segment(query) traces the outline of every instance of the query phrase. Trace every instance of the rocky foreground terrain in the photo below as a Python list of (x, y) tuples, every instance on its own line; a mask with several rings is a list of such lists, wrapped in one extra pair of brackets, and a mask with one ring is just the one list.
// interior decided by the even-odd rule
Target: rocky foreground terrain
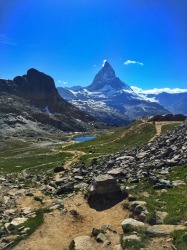
[[(61, 245), (55, 248), (52, 244), (53, 249), (69, 249), (75, 249), (79, 250), (98, 249), (154, 249), (150, 247), (158, 249), (176, 249), (169, 235), (175, 230), (182, 229), (186, 229), (186, 221), (172, 224), (164, 224), (164, 218), (168, 215), (166, 211), (155, 209), (155, 216), (151, 217), (147, 202), (137, 199), (130, 191), (143, 181), (159, 192), (167, 192), (168, 189), (173, 189), (187, 184), (177, 176), (173, 181), (168, 179), (168, 174), (172, 173), (174, 165), (181, 168), (187, 164), (187, 121), (162, 136), (159, 136), (145, 145), (140, 147), (127, 150), (127, 148), (117, 153), (92, 159), (92, 163), (89, 166), (84, 163), (74, 165), (71, 169), (67, 169), (62, 166), (58, 166), (52, 171), (45, 172), (26, 170), (20, 173), (1, 175), (0, 180), (0, 209), (1, 213), (0, 224), (0, 236), (1, 238), (0, 249), (7, 249), (14, 246), (14, 243), (32, 233), (33, 228), (32, 219), (36, 225), (40, 216), (47, 213), (47, 216), (54, 216), (54, 222), (57, 211), (60, 211), (61, 224), (66, 223), (69, 217), (71, 218), (67, 231), (68, 237)], [(95, 221), (101, 212), (107, 211), (108, 216), (102, 227), (93, 229), (92, 232), (83, 230), (83, 235), (80, 228), (84, 225), (84, 216), (87, 212), (83, 209), (89, 210), (90, 215), (95, 211)], [(27, 240), (19, 243), (15, 249), (49, 249), (46, 245), (44, 236), (33, 240), (31, 235), (31, 241)], [(123, 216), (115, 217), (120, 218), (121, 230), (113, 225), (109, 218), (113, 207)], [(140, 243), (144, 241), (145, 235), (151, 235), (151, 243), (147, 243), (150, 248), (140, 247)], [(73, 224), (80, 229), (77, 233), (70, 236), (71, 228)], [(76, 199), (74, 209), (70, 209), (71, 205), (67, 205), (70, 199)], [(126, 248), (130, 242), (134, 244), (139, 244), (139, 248)], [(118, 204), (123, 204), (123, 209), (115, 206)], [(84, 195), (84, 198), (77, 199), (76, 196)], [(37, 231), (37, 235), (42, 234), (42, 231)], [(54, 227), (52, 220), (50, 228)], [(90, 226), (95, 222), (89, 221)], [(148, 193), (144, 192), (146, 196), (150, 197)], [(81, 204), (85, 206), (81, 211)], [(39, 247), (39, 242), (44, 245)], [(31, 244), (36, 240), (35, 245)], [(64, 231), (62, 235), (67, 235)], [(57, 230), (56, 234), (61, 233)]]

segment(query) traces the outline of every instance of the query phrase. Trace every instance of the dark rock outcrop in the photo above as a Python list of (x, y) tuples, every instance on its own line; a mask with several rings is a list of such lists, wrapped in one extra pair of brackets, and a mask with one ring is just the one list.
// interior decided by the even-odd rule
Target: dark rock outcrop
[(170, 114), (166, 114), (168, 115), (156, 115), (148, 119), (148, 122), (164, 121), (185, 121), (185, 120), (187, 117), (185, 115), (181, 114), (175, 114), (177, 115)]
[(14, 77), (13, 81), (0, 79), (0, 109), (1, 121), (4, 120), (4, 122), (0, 124), (0, 129), (7, 129), (3, 127), (6, 122), (9, 125), (14, 125), (15, 129), (17, 129), (16, 125), (18, 124), (17, 116), (22, 116), (21, 120), (25, 120), (28, 125), (27, 130), (29, 130), (29, 125), (34, 121), (33, 127), (37, 128), (39, 123), (40, 129), (42, 125), (47, 126), (65, 131), (85, 131), (91, 128), (94, 128), (95, 123), (95, 119), (92, 117), (61, 98), (55, 86), (54, 80), (49, 76), (45, 74), (34, 69), (29, 69), (26, 75)]

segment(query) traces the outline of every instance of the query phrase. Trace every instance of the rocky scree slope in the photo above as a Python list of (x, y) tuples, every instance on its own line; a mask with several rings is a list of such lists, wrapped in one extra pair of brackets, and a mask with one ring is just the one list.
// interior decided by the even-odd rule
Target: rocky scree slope
[(136, 94), (128, 85), (123, 82), (116, 76), (115, 72), (109, 63), (106, 61), (101, 69), (95, 77), (91, 85), (85, 88), (76, 90), (66, 89), (62, 88), (58, 88), (59, 94), (64, 98), (78, 107), (82, 110), (88, 109), (89, 114), (93, 115), (93, 116), (102, 121), (112, 124), (122, 125), (126, 125), (130, 123), (133, 119), (137, 119), (141, 117), (146, 116), (145, 117), (158, 114), (166, 114), (170, 112), (164, 108), (164, 107), (156, 103), (148, 101)]
[[(1, 117), (7, 125), (12, 123), (12, 125), (21, 123), (20, 120), (29, 121), (26, 123), (35, 123), (36, 128), (38, 124), (41, 129), (42, 125), (66, 131), (84, 131), (90, 128), (94, 128), (95, 119), (77, 108), (60, 97), (54, 83), (54, 80), (49, 76), (45, 74), (34, 69), (29, 69), (26, 75), (15, 77), (12, 81), (0, 79), (0, 111)], [(3, 124), (1, 121), (1, 127), (2, 129)], [(19, 119), (15, 118), (20, 115)]]
[(53, 192), (59, 194), (68, 191), (73, 191), (74, 189), (81, 188), (85, 189), (92, 181), (93, 177), (103, 174), (108, 174), (114, 177), (122, 185), (128, 185), (128, 183), (136, 183), (145, 178), (156, 188), (173, 185), (168, 181), (164, 180), (165, 176), (171, 171), (173, 166), (181, 166), (187, 164), (187, 122), (185, 122), (171, 131), (164, 135), (163, 135), (143, 146), (131, 149), (126, 149), (120, 152), (106, 156), (103, 156), (93, 159), (90, 166), (86, 166), (84, 163), (76, 165), (70, 170), (66, 170), (61, 179), (53, 180), (48, 184), (52, 186)]

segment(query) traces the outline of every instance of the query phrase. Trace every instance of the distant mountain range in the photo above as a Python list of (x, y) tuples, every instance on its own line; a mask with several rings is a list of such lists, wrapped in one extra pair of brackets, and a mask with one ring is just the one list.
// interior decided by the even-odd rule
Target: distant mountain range
[(106, 61), (101, 69), (95, 77), (91, 85), (85, 88), (78, 87), (67, 89), (61, 87), (57, 88), (60, 95), (74, 105), (80, 109), (86, 111), (97, 119), (104, 122), (112, 124), (121, 125), (125, 125), (129, 124), (133, 120), (142, 117), (146, 117), (158, 114), (164, 114), (171, 113), (161, 105), (155, 102), (151, 102), (146, 100), (142, 97), (137, 94), (126, 84), (119, 79), (116, 75), (114, 70), (108, 62)]
[[(136, 93), (126, 84), (118, 78), (110, 64), (106, 61), (104, 65), (95, 77), (91, 85), (85, 88), (78, 86), (73, 87), (69, 89), (61, 88), (56, 89), (54, 81), (51, 77), (35, 69), (28, 70), (26, 75), (16, 77), (12, 80), (8, 80), (0, 79), (0, 137), (2, 134), (11, 135), (29, 134), (32, 136), (43, 131), (51, 131), (55, 130), (68, 131), (83, 131), (92, 130), (96, 128), (105, 126), (102, 122), (114, 125), (126, 125), (132, 122), (132, 120), (143, 117), (173, 113), (180, 113), (187, 114), (187, 93), (177, 94), (171, 94), (165, 93), (154, 95), (141, 96)], [(157, 100), (155, 102), (148, 101), (148, 98)]]
[(0, 79), (0, 130), (1, 134), (5, 132), (8, 134), (18, 133), (19, 134), (23, 132), (23, 129), (25, 132), (32, 131), (37, 134), (43, 130), (47, 131), (55, 129), (59, 129), (65, 131), (85, 131), (89, 129), (93, 129), (96, 123), (95, 119), (88, 114), (80, 110), (68, 102), (61, 98), (55, 86), (54, 80), (49, 76), (34, 69), (29, 69), (26, 75), (16, 77), (12, 80), (6, 80)]
[(187, 92), (181, 93), (172, 93), (174, 94), (164, 92), (156, 95), (154, 94), (150, 94), (146, 96), (149, 97), (156, 99), (155, 100), (160, 104), (163, 106), (172, 113), (175, 114), (182, 114), (187, 115)]

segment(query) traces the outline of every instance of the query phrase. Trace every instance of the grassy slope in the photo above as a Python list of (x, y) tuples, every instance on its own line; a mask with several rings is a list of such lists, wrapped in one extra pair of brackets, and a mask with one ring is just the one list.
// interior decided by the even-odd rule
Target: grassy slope
[(172, 124), (167, 124), (162, 126), (161, 133), (162, 135), (166, 133), (168, 131), (174, 129), (177, 125), (178, 127), (179, 123), (170, 123)]
[(86, 161), (86, 160), (95, 156), (112, 153), (119, 151), (125, 148), (129, 148), (142, 145), (146, 143), (154, 136), (156, 132), (154, 124), (144, 124), (138, 121), (131, 125), (127, 127), (122, 127), (114, 129), (109, 130), (107, 134), (99, 136), (93, 140), (81, 143), (76, 143), (72, 145), (66, 147), (62, 149), (60, 145), (51, 146), (47, 147), (33, 147), (32, 143), (21, 141), (20, 140), (14, 141), (5, 141), (1, 144), (0, 159), (0, 170), (7, 173), (14, 172), (18, 172), (25, 169), (36, 167), (44, 169), (49, 169), (54, 167), (59, 164), (63, 163), (71, 158), (72, 154), (66, 152), (66, 151), (77, 150), (83, 151), (87, 154), (81, 157), (81, 161)]
[[(129, 191), (131, 194), (137, 198), (137, 200), (145, 201), (147, 202), (147, 206), (149, 213), (147, 217), (148, 222), (155, 219), (155, 211), (163, 211), (168, 213), (168, 216), (164, 220), (164, 224), (182, 224), (187, 221), (187, 165), (181, 167), (176, 166), (170, 174), (166, 178), (172, 181), (177, 180), (181, 180), (185, 182), (185, 185), (180, 186), (171, 188), (164, 192), (160, 192), (160, 190), (154, 190), (150, 184), (145, 180), (137, 184), (135, 188)], [(183, 239), (184, 235), (187, 235), (187, 230), (178, 230), (171, 234), (172, 239), (173, 238), (178, 250), (187, 250), (187, 243)], [(149, 197), (145, 197), (145, 192), (149, 194)], [(128, 207), (128, 203), (124, 203), (124, 207)], [(137, 249), (135, 248), (128, 248), (131, 249)]]
[(59, 146), (47, 147), (41, 147), (43, 148), (37, 147), (32, 145), (32, 143), (20, 141), (21, 140), (16, 140), (14, 141), (6, 141), (1, 143), (0, 160), (0, 172), (9, 173), (15, 172), (19, 172), (25, 169), (36, 167), (40, 168), (44, 168), (42, 169), (47, 170), (50, 168), (55, 167), (59, 164), (63, 163), (68, 159), (72, 157), (72, 154), (64, 152), (59, 152)]
[[(97, 156), (105, 154), (113, 153), (121, 150), (125, 148), (130, 148), (142, 145), (146, 143), (154, 136), (156, 132), (155, 127), (153, 124), (143, 124), (135, 122), (133, 125), (126, 127), (119, 128), (114, 131), (110, 131), (109, 135), (104, 135), (90, 141), (85, 142), (81, 143), (77, 143), (73, 145), (67, 147), (63, 150), (80, 150), (86, 153), (87, 154), (80, 159), (84, 160), (88, 158), (92, 158), (93, 156)], [(125, 137), (124, 135), (125, 132)]]

